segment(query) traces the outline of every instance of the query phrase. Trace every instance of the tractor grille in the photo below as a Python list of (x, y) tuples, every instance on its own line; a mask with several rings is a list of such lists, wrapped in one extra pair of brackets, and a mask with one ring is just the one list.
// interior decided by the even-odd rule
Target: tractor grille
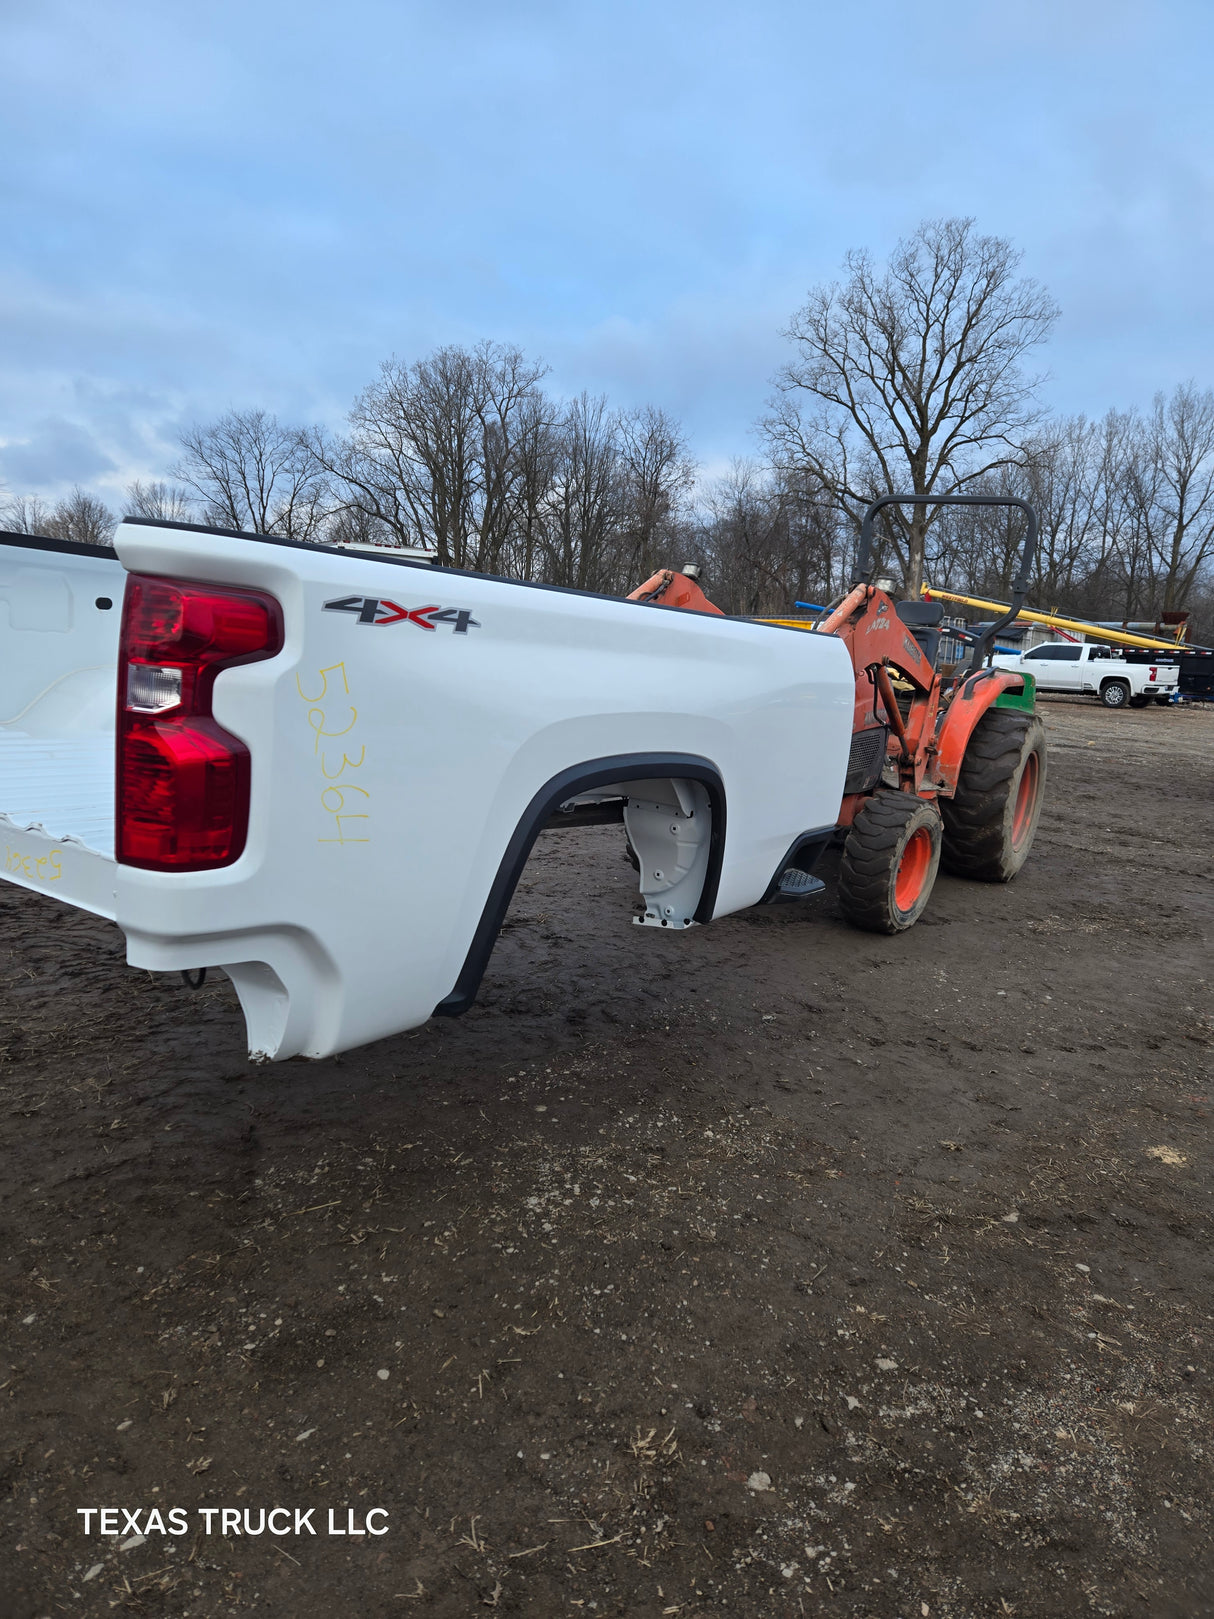
[(880, 726), (855, 732), (852, 739), (844, 790), (845, 794), (869, 792), (880, 778), (887, 752), (888, 727)]

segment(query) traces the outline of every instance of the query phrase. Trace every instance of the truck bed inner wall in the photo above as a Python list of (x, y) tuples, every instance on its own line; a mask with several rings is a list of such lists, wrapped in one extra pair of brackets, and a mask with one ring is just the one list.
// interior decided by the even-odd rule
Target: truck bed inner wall
[(78, 842), (103, 855), (112, 856), (116, 661), (124, 570), (112, 551), (0, 533), (0, 812), (16, 830), (40, 826), (53, 838)]

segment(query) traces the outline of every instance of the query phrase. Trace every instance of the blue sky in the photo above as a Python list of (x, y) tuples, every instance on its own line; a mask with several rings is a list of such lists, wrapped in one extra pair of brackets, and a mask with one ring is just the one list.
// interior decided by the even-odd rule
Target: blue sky
[(984, 231), (1011, 236), (1064, 311), (1044, 358), (1051, 406), (1095, 413), (1139, 403), (1188, 376), (1214, 386), (1214, 101), (1214, 6), (1207, 0), (970, 0), (786, 0), (560, 3), (218, 0), (190, 8), (167, 0), (0, 0), (0, 495), (91, 487), (117, 508), (130, 477), (165, 475), (181, 424), (247, 405), (335, 425), (384, 357), (414, 358), (438, 344), (495, 337), (547, 359), (558, 391), (606, 391), (617, 404), (658, 403), (680, 418), (709, 470), (758, 448), (751, 429), (787, 347), (779, 332), (812, 283), (834, 276), (849, 246), (883, 252), (926, 215), (973, 214)]

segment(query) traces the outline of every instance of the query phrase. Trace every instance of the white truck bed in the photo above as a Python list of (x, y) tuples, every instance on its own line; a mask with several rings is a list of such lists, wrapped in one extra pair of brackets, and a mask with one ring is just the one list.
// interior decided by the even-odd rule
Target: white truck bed
[[(619, 814), (640, 857), (641, 926), (680, 931), (768, 898), (796, 848), (831, 837), (839, 812), (851, 738), (855, 683), (848, 651), (837, 638), (281, 541), (133, 521), (119, 527), (114, 552), (0, 535), (0, 876), (115, 920), (126, 935), (129, 963), (152, 971), (220, 967), (235, 983), (254, 1056), (319, 1056), (401, 1031), (470, 1005), (519, 874), (537, 833), (572, 803)], [(249, 750), (248, 835), (238, 856), (215, 870), (152, 870), (115, 859), (115, 724), (121, 604), (127, 571), (219, 590), (257, 590), (280, 604), (284, 637), (278, 653), (219, 670), (212, 693), (214, 723)]]
[(48, 541), (18, 543), (11, 539), (0, 551), (0, 873), (12, 881), (106, 916), (114, 917), (114, 723), (118, 623), (124, 572), (114, 554)]
[(112, 735), (93, 738), (47, 739), (0, 733), (0, 780), (12, 785), (5, 795), (5, 820), (14, 831), (36, 830), (53, 839), (73, 842), (112, 860), (114, 852), (114, 745)]
[(7, 809), (0, 816), (0, 874), (14, 882), (111, 919), (115, 916), (114, 818), (114, 737), (49, 740), (0, 733), (0, 780)]

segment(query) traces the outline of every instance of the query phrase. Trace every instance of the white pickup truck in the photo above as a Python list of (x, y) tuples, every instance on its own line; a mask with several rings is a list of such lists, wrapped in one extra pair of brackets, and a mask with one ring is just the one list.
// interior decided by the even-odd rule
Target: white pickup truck
[(621, 818), (639, 861), (644, 926), (683, 930), (771, 897), (802, 851), (833, 837), (848, 770), (857, 676), (839, 638), (267, 538), (128, 519), (109, 550), (18, 535), (0, 536), (0, 875), (118, 923), (133, 966), (158, 971), (222, 968), (239, 994), (254, 1057), (324, 1056), (464, 1009), (474, 997), (519, 874), (538, 833), (548, 825)]
[(1152, 701), (1165, 706), (1177, 692), (1178, 670), (1174, 665), (1127, 662), (1118, 649), (1102, 643), (1055, 642), (1042, 644), (1023, 654), (998, 654), (992, 660), (995, 666), (1033, 675), (1039, 692), (1095, 694), (1107, 708), (1144, 707)]

